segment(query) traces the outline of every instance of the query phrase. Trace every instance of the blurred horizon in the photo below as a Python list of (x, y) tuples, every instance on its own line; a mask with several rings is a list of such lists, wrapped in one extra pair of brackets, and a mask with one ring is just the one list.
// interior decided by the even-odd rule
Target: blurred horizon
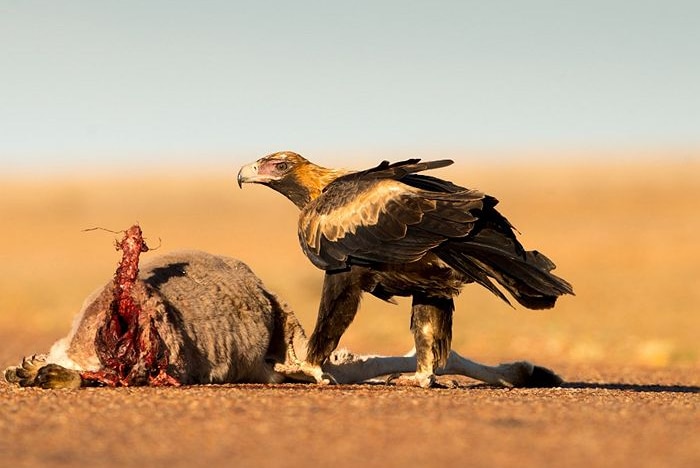
[[(614, 166), (644, 169), (655, 166), (666, 165), (696, 170), (700, 168), (700, 148), (669, 148), (603, 148), (595, 150), (567, 149), (476, 150), (370, 150), (359, 151), (354, 153), (345, 150), (301, 152), (303, 156), (315, 163), (324, 166), (359, 170), (373, 166), (384, 160), (395, 161), (411, 158), (426, 160), (447, 158), (454, 160), (453, 169), (459, 172), (503, 167), (540, 169), (548, 167), (555, 169), (595, 167), (601, 168)], [(39, 164), (27, 164), (3, 165), (0, 180), (8, 181), (39, 180), (54, 181), (58, 178), (71, 180), (88, 179), (99, 179), (112, 180), (134, 178), (168, 176), (176, 177), (187, 176), (209, 177), (216, 174), (229, 173), (233, 179), (242, 164), (252, 162), (270, 152), (257, 153), (233, 150), (231, 153), (187, 153), (123, 154), (95, 161), (84, 158), (71, 158), (69, 162), (56, 164), (50, 161)], [(269, 152), (281, 150), (299, 151), (295, 149), (281, 148)]]
[(546, 161), (573, 161), (599, 154), (634, 160), (634, 153), (697, 155), (700, 150), (700, 76), (699, 29), (700, 3), (688, 1), (661, 2), (597, 1), (578, 3), (541, 0), (522, 5), (503, 2), (452, 1), (442, 2), (272, 2), (241, 4), (217, 0), (195, 3), (181, 1), (65, 2), (28, 1), (0, 3), (0, 129), (0, 168), (5, 175), (134, 170), (140, 168), (239, 165), (277, 150), (294, 150), (322, 164), (360, 167), (384, 159), (446, 157), (490, 163), (536, 157), (540, 151)]

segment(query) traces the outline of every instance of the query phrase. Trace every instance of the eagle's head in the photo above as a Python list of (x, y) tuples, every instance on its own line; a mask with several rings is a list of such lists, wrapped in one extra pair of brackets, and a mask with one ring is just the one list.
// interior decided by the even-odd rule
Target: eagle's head
[(290, 151), (284, 151), (268, 155), (250, 164), (243, 166), (238, 173), (237, 180), (238, 184), (241, 189), (244, 183), (254, 183), (268, 186), (289, 198), (295, 205), (301, 209), (312, 200), (319, 196), (325, 186), (344, 172), (315, 165), (298, 154)]
[(266, 185), (271, 185), (283, 181), (284, 179), (293, 175), (299, 167), (310, 164), (310, 162), (297, 153), (286, 151), (271, 154), (259, 159), (253, 163), (243, 166), (239, 171), (237, 179), (238, 183), (241, 188), (243, 183), (256, 183)]

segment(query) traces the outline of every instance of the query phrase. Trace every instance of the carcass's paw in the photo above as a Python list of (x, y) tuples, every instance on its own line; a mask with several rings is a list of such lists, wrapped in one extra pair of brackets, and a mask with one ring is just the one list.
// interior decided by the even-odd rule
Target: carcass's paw
[(429, 374), (423, 373), (416, 373), (411, 375), (399, 374), (393, 374), (387, 379), (387, 383), (399, 386), (409, 386), (427, 388), (443, 388), (443, 386), (438, 383), (434, 374), (430, 373)]
[(535, 388), (558, 387), (564, 383), (564, 379), (550, 369), (540, 366), (534, 366), (531, 374), (524, 386)]
[(35, 379), (35, 385), (45, 389), (72, 389), (81, 387), (82, 381), (79, 371), (68, 369), (56, 364), (49, 364), (40, 368)]
[(17, 368), (16, 366), (12, 366), (7, 368), (6, 368), (4, 372), (4, 378), (7, 383), (14, 384), (19, 384), (19, 378), (17, 375)]
[(25, 357), (20, 365), (7, 368), (4, 373), (5, 380), (9, 383), (13, 384), (17, 384), (24, 387), (34, 386), (36, 377), (40, 368), (44, 366), (46, 362), (46, 355), (40, 354)]
[(292, 363), (278, 363), (274, 365), (274, 370), (279, 373), (292, 380), (315, 383), (324, 385), (331, 384), (337, 384), (336, 379), (330, 374), (322, 371), (321, 367), (316, 365), (311, 364), (305, 361), (296, 361)]
[(525, 361), (513, 362), (515, 363), (502, 364), (498, 367), (503, 371), (504, 378), (501, 382), (504, 386), (513, 387), (538, 388), (558, 387), (564, 382), (562, 378), (550, 369), (541, 366), (537, 366)]

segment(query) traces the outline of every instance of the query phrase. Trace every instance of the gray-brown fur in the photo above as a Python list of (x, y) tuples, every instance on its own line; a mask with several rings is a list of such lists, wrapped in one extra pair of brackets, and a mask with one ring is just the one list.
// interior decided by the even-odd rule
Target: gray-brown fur
[[(169, 352), (170, 373), (183, 384), (234, 383), (274, 383), (292, 380), (334, 381), (340, 383), (357, 383), (382, 375), (409, 372), (416, 369), (416, 357), (411, 355), (392, 357), (356, 355), (344, 350), (336, 351), (322, 369), (308, 369), (305, 361), (306, 339), (303, 329), (291, 309), (264, 286), (247, 265), (236, 259), (195, 251), (183, 251), (154, 258), (142, 264), (133, 298), (152, 310), (156, 328)], [(47, 355), (25, 358), (20, 365), (6, 370), (5, 377), (10, 382), (47, 388), (74, 387), (87, 384), (80, 377), (79, 371), (97, 371), (101, 367), (95, 348), (95, 336), (111, 301), (113, 282), (109, 283), (87, 298), (68, 336), (58, 341)], [(496, 385), (515, 386), (548, 386), (560, 384), (561, 380), (552, 372), (525, 362), (520, 362), (493, 367), (478, 364), (451, 352), (446, 365), (438, 374), (461, 374)]]
[[(264, 287), (262, 283), (244, 263), (236, 259), (192, 251), (184, 251), (161, 256), (143, 264), (134, 291), (134, 299), (154, 311), (156, 328), (166, 344), (170, 357), (170, 372), (183, 384), (234, 382), (279, 382), (284, 378), (273, 370), (274, 362), (284, 362), (295, 340), (305, 340), (302, 328), (288, 307)], [(47, 360), (79, 370), (96, 371), (100, 366), (94, 343), (98, 326), (103, 322), (113, 296), (111, 281), (87, 299), (70, 335), (54, 345)]]

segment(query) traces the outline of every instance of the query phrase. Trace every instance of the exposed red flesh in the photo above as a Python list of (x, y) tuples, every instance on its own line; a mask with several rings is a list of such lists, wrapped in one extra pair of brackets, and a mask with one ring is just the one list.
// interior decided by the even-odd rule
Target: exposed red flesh
[(155, 312), (148, 309), (142, 294), (136, 295), (136, 289), (144, 287), (137, 284), (140, 253), (149, 251), (139, 226), (135, 224), (126, 231), (123, 239), (115, 245), (117, 249), (122, 251), (122, 258), (116, 270), (113, 282), (113, 297), (103, 323), (98, 330), (95, 339), (95, 347), (103, 369), (95, 372), (85, 372), (81, 374), (84, 380), (103, 385), (116, 386), (151, 385), (158, 386), (179, 384), (178, 380), (167, 373), (169, 358), (167, 349), (154, 324)]

